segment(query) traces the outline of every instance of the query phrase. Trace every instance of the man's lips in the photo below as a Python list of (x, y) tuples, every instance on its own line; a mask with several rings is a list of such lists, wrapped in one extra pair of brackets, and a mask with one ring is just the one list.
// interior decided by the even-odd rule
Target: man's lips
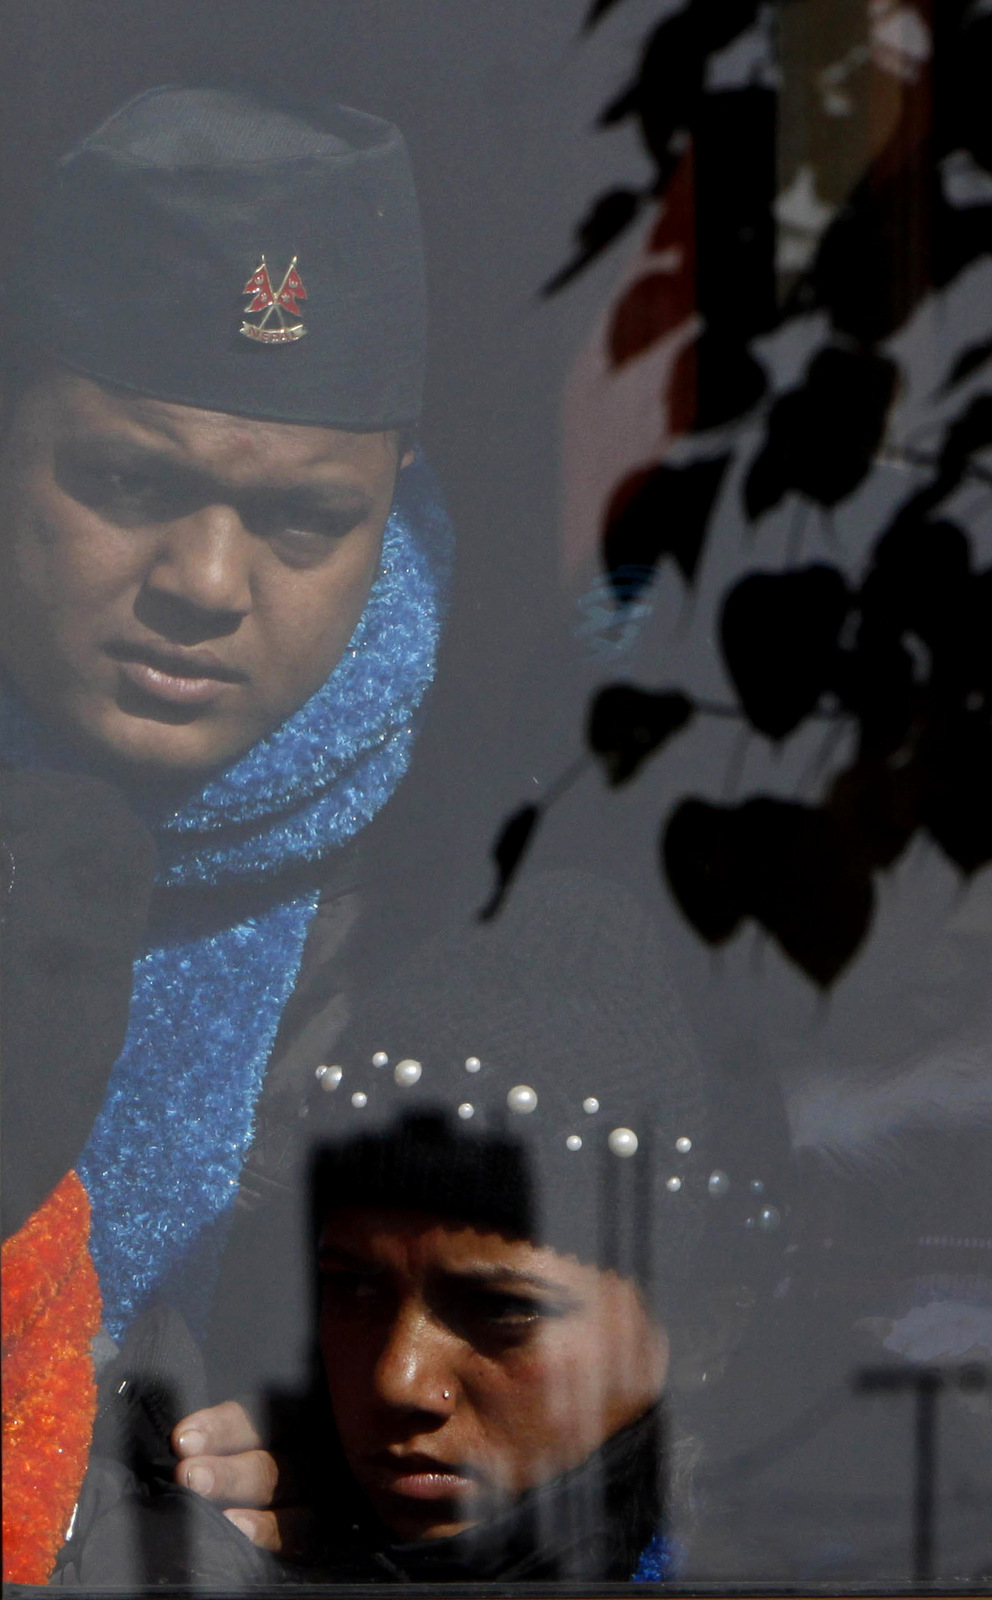
[(118, 643), (108, 647), (107, 654), (120, 664), (122, 675), (129, 684), (151, 698), (173, 705), (192, 706), (208, 704), (221, 695), (227, 685), (247, 682), (246, 674), (226, 665), (209, 650), (188, 650), (158, 645)]
[(369, 1461), (366, 1477), (367, 1485), (372, 1489), (409, 1500), (434, 1501), (462, 1499), (479, 1489), (478, 1477), (468, 1468), (444, 1462), (422, 1454), (394, 1455), (384, 1450)]

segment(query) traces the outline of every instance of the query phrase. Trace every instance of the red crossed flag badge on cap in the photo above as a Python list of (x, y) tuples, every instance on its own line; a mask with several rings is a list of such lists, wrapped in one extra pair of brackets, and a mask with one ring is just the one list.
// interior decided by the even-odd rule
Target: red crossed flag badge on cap
[[(307, 331), (302, 321), (290, 323), (284, 314), (284, 310), (296, 317), (300, 316), (299, 300), (306, 300), (307, 294), (297, 267), (297, 256), (293, 257), (277, 290), (273, 291), (264, 254), (258, 266), (245, 284), (243, 292), (252, 297), (239, 331), (246, 337), (258, 342), (269, 344), (287, 343), (301, 338)], [(265, 312), (260, 322), (251, 322), (246, 319), (257, 312)], [(268, 326), (274, 312), (277, 319), (277, 326)]]

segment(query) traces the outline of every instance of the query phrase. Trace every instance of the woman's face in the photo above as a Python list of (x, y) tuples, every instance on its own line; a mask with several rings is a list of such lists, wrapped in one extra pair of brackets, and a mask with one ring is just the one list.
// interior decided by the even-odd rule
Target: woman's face
[(336, 1424), (349, 1467), (382, 1521), (404, 1541), (454, 1535), (496, 1511), (505, 1500), (579, 1465), (602, 1443), (649, 1408), (662, 1391), (668, 1363), (668, 1340), (650, 1318), (632, 1282), (547, 1249), (424, 1213), (357, 1207), (332, 1211), (324, 1227), (320, 1250), (323, 1291), (321, 1345)]

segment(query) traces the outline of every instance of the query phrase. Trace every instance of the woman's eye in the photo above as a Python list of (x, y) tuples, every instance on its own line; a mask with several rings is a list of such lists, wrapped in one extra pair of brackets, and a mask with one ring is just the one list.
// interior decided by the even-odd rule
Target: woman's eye
[(536, 1334), (551, 1319), (564, 1314), (564, 1309), (552, 1298), (489, 1287), (459, 1284), (439, 1288), (436, 1305), (438, 1314), (449, 1326), (458, 1330), (471, 1342), (482, 1345), (520, 1342)]
[(523, 1296), (507, 1295), (492, 1295), (487, 1297), (479, 1309), (492, 1325), (508, 1329), (522, 1329), (535, 1327), (548, 1313), (548, 1308), (542, 1303)]

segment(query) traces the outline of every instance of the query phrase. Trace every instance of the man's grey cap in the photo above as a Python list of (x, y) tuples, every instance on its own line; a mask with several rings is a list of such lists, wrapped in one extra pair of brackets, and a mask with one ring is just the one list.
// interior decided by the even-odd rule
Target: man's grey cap
[[(425, 291), (418, 210), (405, 143), (397, 128), (374, 116), (336, 105), (321, 113), (319, 125), (226, 91), (163, 87), (129, 101), (61, 160), (28, 254), (8, 287), (22, 336), (83, 375), (176, 403), (277, 421), (371, 432), (412, 424), (419, 415), (425, 358)], [(274, 297), (293, 259), (306, 296), (250, 315), (246, 285), (264, 260)]]

